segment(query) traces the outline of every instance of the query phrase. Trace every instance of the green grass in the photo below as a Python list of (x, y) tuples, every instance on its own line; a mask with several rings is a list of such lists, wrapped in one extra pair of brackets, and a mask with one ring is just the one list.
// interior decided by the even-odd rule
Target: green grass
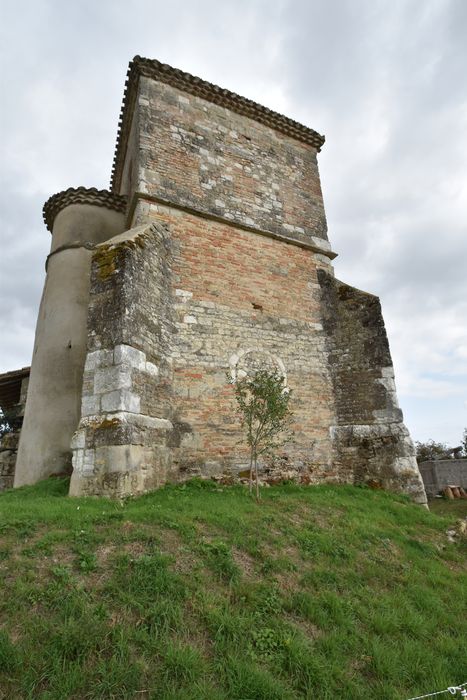
[(434, 498), (429, 500), (429, 505), (431, 512), (435, 513), (435, 514), (444, 516), (445, 515), (449, 517), (466, 518), (467, 516), (467, 499), (456, 499), (452, 500), (444, 498)]
[(187, 700), (362, 699), (402, 700), (467, 681), (466, 540), (448, 543), (445, 532), (460, 514), (446, 505), (442, 517), (387, 493), (349, 487), (300, 487), (289, 485), (264, 489), (262, 503), (256, 504), (242, 487), (218, 487), (210, 482), (193, 482), (120, 503), (101, 499), (68, 499), (67, 481), (55, 479), (0, 495), (0, 697), (10, 700), (119, 699)]

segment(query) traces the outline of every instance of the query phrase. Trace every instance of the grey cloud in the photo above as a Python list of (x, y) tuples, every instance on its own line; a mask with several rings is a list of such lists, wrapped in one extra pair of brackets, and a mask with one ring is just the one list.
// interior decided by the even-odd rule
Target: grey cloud
[(335, 273), (347, 282), (381, 296), (403, 400), (423, 396), (425, 425), (439, 425), (440, 433), (423, 435), (421, 413), (412, 417), (418, 438), (442, 438), (448, 414), (458, 433), (467, 420), (454, 401), (449, 415), (448, 396), (460, 393), (467, 397), (466, 359), (467, 239), (467, 85), (464, 77), (467, 73), (467, 4), (462, 0), (311, 0), (241, 0), (224, 2), (176, 0), (169, 4), (156, 0), (84, 0), (73, 4), (50, 0), (31, 0), (20, 5), (2, 4), (0, 50), (3, 55), (1, 129), (2, 167), (0, 285), (0, 372), (28, 362), (50, 236), (41, 223), (41, 207), (48, 195), (71, 185), (108, 186), (127, 60), (137, 53), (165, 61), (229, 88), (298, 119), (328, 136), (320, 161), (331, 243), (339, 255)]

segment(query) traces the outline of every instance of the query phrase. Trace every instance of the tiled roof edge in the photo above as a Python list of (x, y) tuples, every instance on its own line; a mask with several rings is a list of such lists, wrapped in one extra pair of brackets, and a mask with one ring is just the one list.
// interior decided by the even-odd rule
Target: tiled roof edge
[(129, 64), (119, 122), (111, 179), (111, 191), (118, 191), (122, 174), (124, 157), (124, 147), (128, 139), (139, 76), (145, 76), (167, 84), (243, 115), (300, 141), (312, 145), (319, 151), (326, 138), (313, 130), (285, 116), (271, 110), (251, 100), (168, 65), (155, 60), (135, 56)]
[(24, 367), (17, 370), (10, 371), (0, 374), (0, 383), (20, 378), (24, 378), (30, 374), (30, 366), (28, 367)]
[(93, 188), (77, 187), (79, 188), (69, 188), (50, 197), (45, 203), (43, 207), (43, 219), (48, 230), (52, 232), (54, 221), (59, 212), (71, 204), (90, 204), (125, 213), (126, 212), (127, 198), (104, 189), (100, 190)]

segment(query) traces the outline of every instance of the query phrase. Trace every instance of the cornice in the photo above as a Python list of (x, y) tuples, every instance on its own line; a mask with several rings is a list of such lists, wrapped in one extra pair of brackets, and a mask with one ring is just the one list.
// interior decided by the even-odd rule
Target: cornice
[(169, 85), (245, 116), (297, 140), (311, 145), (319, 151), (326, 138), (310, 128), (265, 107), (251, 100), (168, 65), (155, 60), (135, 56), (128, 68), (123, 100), (120, 116), (111, 179), (111, 191), (118, 191), (122, 175), (125, 153), (125, 147), (128, 139), (131, 126), (131, 119), (136, 99), (139, 77), (144, 76)]
[(43, 207), (43, 219), (48, 230), (52, 232), (54, 221), (58, 213), (71, 204), (86, 204), (103, 207), (112, 210), (124, 213), (126, 212), (127, 199), (125, 196), (116, 194), (106, 190), (98, 190), (94, 188), (77, 187), (79, 188), (69, 188), (50, 197), (45, 203)]
[(225, 226), (243, 230), (259, 235), (281, 241), (286, 244), (297, 246), (321, 255), (331, 260), (337, 257), (337, 253), (331, 250), (329, 242), (324, 239), (320, 241), (317, 237), (312, 237), (309, 241), (297, 239), (292, 236), (243, 224), (196, 208), (179, 204), (148, 193), (140, 192), (134, 192), (130, 201), (127, 213), (127, 228), (131, 228), (134, 214), (138, 201), (140, 200), (153, 203), (169, 209), (173, 209), (191, 214), (207, 220), (215, 221)]

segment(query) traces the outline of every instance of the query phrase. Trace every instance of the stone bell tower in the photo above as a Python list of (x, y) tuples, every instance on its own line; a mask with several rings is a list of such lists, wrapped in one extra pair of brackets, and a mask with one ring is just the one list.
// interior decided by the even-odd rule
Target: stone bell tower
[(45, 221), (53, 236), (37, 329), (25, 417), (14, 485), (29, 483), (65, 468), (74, 452), (70, 494), (121, 496), (145, 492), (166, 483), (200, 476), (229, 481), (241, 480), (248, 465), (247, 451), (242, 443), (231, 382), (258, 366), (278, 368), (292, 395), (294, 440), (261, 463), (261, 479), (273, 484), (289, 478), (302, 483), (364, 483), (407, 493), (418, 502), (426, 501), (414, 448), (398, 407), (392, 363), (379, 299), (335, 279), (317, 161), (324, 139), (318, 132), (247, 99), (157, 61), (137, 57), (130, 63), (119, 127), (110, 192), (77, 188), (55, 195), (44, 205)]

